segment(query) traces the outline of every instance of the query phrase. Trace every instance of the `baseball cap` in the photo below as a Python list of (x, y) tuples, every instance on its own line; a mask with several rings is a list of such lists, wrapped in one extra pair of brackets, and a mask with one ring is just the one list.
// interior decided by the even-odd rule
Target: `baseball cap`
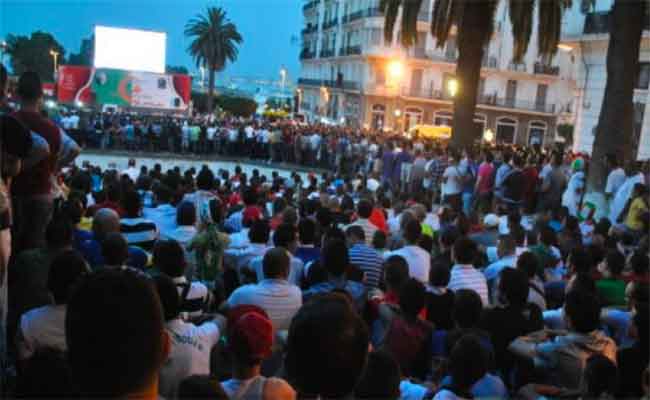
[(498, 226), (499, 224), (499, 217), (495, 214), (490, 213), (485, 216), (483, 222), (486, 227), (493, 228)]
[(261, 308), (253, 305), (243, 305), (232, 308), (228, 314), (228, 338), (231, 349), (235, 354), (254, 360), (261, 360), (267, 358), (272, 354), (273, 337), (273, 326), (265, 311)]

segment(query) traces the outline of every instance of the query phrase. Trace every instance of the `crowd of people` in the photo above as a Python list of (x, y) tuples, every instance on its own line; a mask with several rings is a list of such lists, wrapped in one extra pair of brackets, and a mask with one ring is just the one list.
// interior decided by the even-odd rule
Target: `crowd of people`
[[(0, 209), (4, 214), (1, 232), (6, 327), (3, 368), (16, 398), (103, 397), (246, 399), (343, 398), (376, 399), (452, 399), (522, 397), (640, 398), (649, 395), (650, 290), (648, 168), (610, 158), (605, 210), (583, 200), (588, 157), (557, 151), (486, 147), (457, 150), (401, 138), (378, 138), (326, 127), (240, 122), (232, 151), (255, 155), (298, 155), (284, 147), (278, 152), (254, 138), (264, 130), (286, 132), (295, 139), (318, 136), (321, 140), (294, 159), (313, 166), (324, 159), (329, 171), (319, 174), (244, 173), (241, 167), (215, 171), (208, 167), (164, 170), (160, 164), (146, 166), (133, 158), (124, 170), (71, 163), (79, 152), (71, 134), (38, 112), (42, 94), (37, 74), (23, 73), (17, 84), (22, 109), (2, 115), (2, 165), (15, 159), (13, 173), (3, 169)], [(246, 142), (249, 126), (256, 144)]]

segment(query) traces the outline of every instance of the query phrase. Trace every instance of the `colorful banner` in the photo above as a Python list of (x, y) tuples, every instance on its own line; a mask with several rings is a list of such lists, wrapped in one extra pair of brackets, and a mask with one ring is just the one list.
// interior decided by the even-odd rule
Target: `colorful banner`
[[(97, 69), (86, 67), (79, 67), (62, 66), (59, 71), (59, 87), (65, 86), (59, 90), (59, 101), (71, 103), (77, 101), (87, 102), (91, 101), (99, 105), (112, 105), (120, 107), (128, 107), (173, 110), (186, 110), (189, 106), (191, 90), (191, 77), (186, 75), (172, 75), (109, 69)], [(85, 72), (79, 69), (84, 68)]]

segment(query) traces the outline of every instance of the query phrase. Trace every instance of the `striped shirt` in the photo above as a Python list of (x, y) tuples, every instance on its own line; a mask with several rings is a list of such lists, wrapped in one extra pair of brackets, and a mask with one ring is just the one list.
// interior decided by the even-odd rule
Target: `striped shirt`
[(374, 249), (363, 243), (357, 243), (348, 250), (349, 260), (351, 264), (355, 265), (363, 271), (365, 276), (365, 284), (368, 290), (369, 289), (377, 288), (382, 277), (383, 269), (383, 257)]
[(152, 249), (155, 242), (159, 236), (159, 231), (155, 223), (150, 220), (142, 218), (122, 218), (120, 221), (120, 230), (129, 245), (141, 247), (148, 250)]
[(457, 264), (452, 267), (450, 280), (447, 287), (454, 292), (460, 289), (471, 289), (478, 293), (481, 298), (484, 307), (489, 304), (487, 283), (485, 276), (471, 265), (465, 265)]

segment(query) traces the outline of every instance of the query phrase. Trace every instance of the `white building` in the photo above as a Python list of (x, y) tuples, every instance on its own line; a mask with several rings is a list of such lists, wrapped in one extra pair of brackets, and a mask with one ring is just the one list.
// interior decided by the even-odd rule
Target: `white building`
[[(418, 19), (418, 38), (416, 47), (406, 50), (396, 45), (386, 47), (383, 37), (384, 18), (378, 8), (379, 0), (310, 0), (303, 5), (305, 25), (302, 32), (301, 73), (298, 83), (302, 111), (313, 118), (324, 117), (349, 124), (384, 129), (403, 129), (418, 123), (450, 125), (452, 120), (452, 99), (448, 82), (453, 80), (457, 55), (456, 35), (453, 31), (444, 48), (439, 49), (430, 33), (430, 17), (434, 0), (424, 0)], [(512, 36), (506, 1), (501, 1), (495, 17), (495, 31), (484, 56), (475, 122), (485, 129), (491, 128), (500, 142), (551, 144), (555, 137), (555, 128), (560, 117), (572, 123), (572, 113), (575, 94), (574, 69), (575, 58), (571, 53), (559, 52), (549, 66), (541, 63), (536, 50), (536, 30), (532, 35), (529, 48), (524, 61), (519, 64), (512, 63)]]
[[(608, 17), (613, 0), (597, 0), (593, 10), (582, 10), (579, 2), (574, 2), (574, 7), (564, 17), (562, 45), (572, 48), (571, 53), (576, 61), (576, 98), (574, 140), (574, 149), (580, 151), (591, 152), (594, 140), (594, 135), (602, 104), (607, 77), (606, 59), (609, 40), (608, 27)], [(634, 94), (635, 116), (635, 143), (638, 148), (637, 158), (642, 160), (650, 158), (650, 93), (648, 89), (650, 81), (650, 19), (646, 18), (647, 25), (643, 32), (640, 50), (640, 69)]]

